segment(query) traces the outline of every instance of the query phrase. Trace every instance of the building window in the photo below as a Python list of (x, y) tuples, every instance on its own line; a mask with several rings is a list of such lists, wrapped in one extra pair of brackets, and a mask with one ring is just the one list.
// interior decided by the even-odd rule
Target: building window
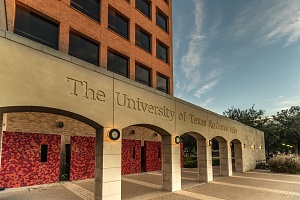
[(108, 70), (123, 76), (128, 77), (128, 58), (125, 57), (121, 55), (114, 52), (110, 52), (109, 50), (108, 55), (107, 68)]
[(156, 57), (165, 62), (168, 63), (168, 47), (167, 47), (161, 43), (159, 42), (157, 42), (156, 51)]
[(149, 18), (151, 17), (151, 3), (147, 0), (136, 0), (136, 8), (139, 10), (145, 15)]
[(157, 75), (157, 83), (156, 87), (158, 91), (159, 90), (166, 93), (169, 93), (169, 79), (166, 77), (161, 75)]
[(161, 12), (159, 11), (157, 11), (156, 16), (156, 24), (160, 27), (167, 32), (168, 32), (168, 17)]
[(136, 68), (135, 75), (135, 79), (136, 81), (146, 85), (149, 86), (151, 85), (150, 79), (151, 81), (151, 74), (150, 76), (151, 72), (150, 69), (148, 69), (142, 66), (137, 64), (135, 70)]
[(59, 25), (26, 9), (19, 6), (17, 6), (16, 9), (15, 23), (14, 32), (15, 33), (22, 36), (37, 42), (55, 49), (58, 49), (59, 26)]
[(161, 147), (159, 147), (158, 150), (158, 157), (160, 160), (161, 156)]
[(72, 7), (86, 15), (91, 18), (99, 22), (100, 20), (100, 1), (98, 0), (71, 0), (71, 7)]
[(98, 65), (99, 57), (99, 45), (96, 43), (76, 33), (72, 32), (70, 32), (69, 49), (69, 53), (70, 55), (83, 60), (92, 64), (97, 65)]
[(41, 145), (41, 162), (47, 162), (48, 147), (48, 145)]
[(133, 147), (132, 152), (132, 159), (135, 159), (136, 157), (136, 152), (135, 147)]
[(128, 20), (116, 12), (110, 9), (109, 8), (108, 24), (108, 28), (113, 31), (127, 39), (129, 39), (128, 28), (128, 24), (129, 24)]
[(146, 32), (137, 27), (136, 29), (135, 44), (140, 47), (147, 51), (147, 52), (151, 53), (151, 36)]

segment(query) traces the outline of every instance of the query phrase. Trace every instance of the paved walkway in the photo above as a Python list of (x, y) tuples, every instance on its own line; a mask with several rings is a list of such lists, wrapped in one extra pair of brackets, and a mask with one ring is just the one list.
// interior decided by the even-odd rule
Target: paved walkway
[[(122, 199), (133, 200), (149, 199), (156, 200), (197, 200), (201, 199), (206, 200), (230, 200), (234, 199), (253, 200), (279, 199), (300, 200), (300, 175), (293, 175), (272, 173), (262, 170), (256, 170), (244, 173), (235, 173), (230, 177), (221, 177), (215, 174), (214, 181), (207, 183), (201, 183), (196, 180), (197, 174), (196, 169), (182, 169), (182, 184), (183, 190), (172, 193), (161, 190), (161, 172), (156, 172), (126, 175), (122, 176)], [(34, 187), (26, 187), (14, 189), (7, 189), (4, 191), (0, 191), (0, 199), (7, 200), (70, 200), (88, 200), (94, 198), (94, 179), (80, 181), (64, 182)]]

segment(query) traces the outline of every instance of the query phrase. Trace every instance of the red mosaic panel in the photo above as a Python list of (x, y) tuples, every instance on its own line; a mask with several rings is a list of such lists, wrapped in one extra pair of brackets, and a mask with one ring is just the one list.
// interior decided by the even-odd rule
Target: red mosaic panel
[[(0, 187), (11, 188), (41, 184), (45, 184), (57, 182), (59, 181), (60, 153), (61, 136), (52, 134), (31, 133), (13, 132), (3, 132), (2, 153), (0, 181)], [(41, 162), (41, 145), (48, 145), (47, 162)]]
[(122, 142), (122, 175), (125, 174), (141, 173), (141, 141), (139, 140), (131, 140), (123, 139)]
[(145, 141), (144, 145), (145, 147), (146, 166), (146, 171), (160, 171), (162, 168), (162, 155), (161, 142), (153, 141)]
[(71, 139), (71, 150), (70, 171), (70, 181), (77, 180), (89, 179), (94, 178), (95, 164), (95, 154), (96, 138), (94, 137), (76, 136), (72, 136)]

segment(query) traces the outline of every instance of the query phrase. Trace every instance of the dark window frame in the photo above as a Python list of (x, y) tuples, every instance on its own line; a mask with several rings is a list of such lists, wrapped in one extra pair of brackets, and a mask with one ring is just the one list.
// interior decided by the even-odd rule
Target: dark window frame
[[(73, 2), (77, 0), (71, 0), (70, 2), (70, 6), (83, 14), (94, 20), (98, 22), (100, 22), (101, 8), (101, 4), (100, 0), (83, 0), (81, 3), (83, 4), (78, 4), (78, 2)], [(87, 5), (85, 5), (89, 3), (89, 1), (95, 1), (93, 2), (98, 3), (98, 8), (100, 9), (96, 11), (98, 12), (97, 14), (93, 13), (89, 10), (87, 9), (88, 5)], [(95, 7), (93, 4), (92, 6)], [(89, 5), (90, 6), (92, 5)]]
[[(138, 63), (136, 63), (135, 68), (135, 81), (136, 81), (140, 83), (148, 86), (151, 87), (151, 68), (150, 68)], [(148, 77), (148, 82), (141, 79), (137, 78), (138, 77), (137, 74), (137, 68), (140, 68), (144, 70), (149, 72)]]
[[(108, 12), (108, 29), (116, 33), (122, 37), (128, 40), (129, 40), (130, 36), (130, 29), (129, 24), (130, 26), (130, 22), (129, 18), (125, 17), (126, 16), (122, 14), (114, 9), (115, 8), (109, 7)], [(126, 22), (127, 26), (126, 29), (127, 27), (126, 33), (122, 33), (125, 32), (121, 30), (122, 28), (122, 24), (118, 23), (120, 22)], [(113, 16), (116, 18), (111, 18), (111, 16)], [(111, 22), (113, 22), (116, 24), (111, 24)]]
[[(136, 9), (148, 18), (151, 19), (151, 8), (152, 4), (151, 1), (147, 0), (135, 0), (135, 5)], [(145, 12), (143, 8), (142, 9), (142, 5), (137, 4), (140, 3), (145, 3), (147, 4), (148, 2), (149, 7), (147, 11), (148, 12), (149, 12), (148, 14), (146, 13)]]
[[(59, 35), (60, 23), (55, 20), (36, 11), (26, 7), (17, 4), (16, 6), (15, 17), (15, 21), (14, 28), (13, 32), (24, 37), (54, 49), (58, 50), (59, 44)], [(40, 29), (41, 25), (50, 25), (50, 26), (46, 28)], [(41, 34), (43, 30), (47, 30), (47, 34)], [(39, 27), (35, 27), (33, 26), (38, 24), (35, 22), (40, 22)], [(43, 36), (54, 36), (54, 38), (49, 38), (51, 37), (46, 38)], [(48, 33), (51, 31), (55, 33), (55, 35), (51, 34)], [(19, 21), (20, 18), (23, 21)], [(27, 30), (22, 30), (22, 29), (26, 29)], [(51, 40), (55, 40), (56, 41), (51, 41)], [(27, 19), (28, 21), (25, 20)]]
[[(148, 32), (137, 26), (135, 32), (135, 45), (139, 46), (141, 48), (149, 53), (153, 52), (152, 51), (152, 38), (151, 34), (148, 33)], [(145, 44), (144, 46), (144, 40), (140, 39), (143, 37), (148, 37), (149, 39), (148, 44), (146, 45), (150, 46), (148, 48)]]
[[(166, 63), (169, 63), (169, 47), (161, 42), (159, 41), (157, 41), (156, 46), (156, 57), (160, 60), (161, 60)], [(160, 47), (164, 49), (165, 49), (166, 53), (165, 58), (157, 53), (160, 51), (158, 51), (158, 47)]]
[[(170, 86), (169, 87), (170, 82), (170, 78), (161, 74), (157, 74), (156, 80), (157, 79), (156, 83), (157, 85), (156, 84), (156, 89), (165, 93), (169, 94)], [(159, 77), (166, 80), (166, 84), (165, 86), (166, 88), (159, 87), (157, 83), (159, 82), (158, 81), (158, 77)]]
[[(99, 66), (99, 52), (100, 50), (99, 43), (96, 42), (92, 40), (84, 35), (81, 34), (76, 31), (72, 30), (70, 30), (69, 35), (69, 55), (70, 55), (79, 59), (83, 60), (92, 64), (95, 65)], [(94, 60), (89, 59), (91, 58), (86, 58), (87, 55), (81, 55), (71, 49), (72, 43), (73, 43), (71, 37), (73, 36), (74, 38), (74, 36), (80, 39), (80, 46), (84, 46), (82, 45), (81, 44), (81, 42), (86, 42), (86, 44), (93, 45), (98, 48), (96, 54), (97, 58)], [(85, 50), (84, 52), (86, 52)]]
[[(156, 9), (156, 25), (166, 32), (168, 33), (169, 31), (169, 17), (167, 15), (157, 8)], [(161, 25), (160, 21), (157, 20), (162, 19), (165, 21), (164, 25)]]
[[(108, 49), (107, 54), (107, 70), (108, 70), (114, 73), (118, 74), (127, 78), (129, 78), (130, 62), (129, 58), (118, 52), (114, 50), (110, 49)], [(115, 66), (110, 66), (109, 61), (110, 61), (109, 58), (109, 54), (111, 54), (118, 57), (119, 58), (120, 58), (127, 61), (126, 72), (124, 73), (120, 71), (116, 70)]]
[(40, 162), (47, 162), (48, 160), (48, 145), (44, 144), (42, 145), (41, 146), (41, 157)]

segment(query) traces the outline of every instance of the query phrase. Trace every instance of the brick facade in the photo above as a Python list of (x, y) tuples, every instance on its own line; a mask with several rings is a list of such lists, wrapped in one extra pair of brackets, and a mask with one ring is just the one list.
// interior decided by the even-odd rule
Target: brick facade
[[(107, 67), (107, 53), (108, 49), (113, 50), (129, 58), (130, 65), (129, 70), (130, 79), (135, 79), (135, 64), (140, 63), (152, 69), (151, 76), (151, 86), (156, 88), (156, 75), (159, 73), (170, 78), (170, 94), (173, 95), (173, 66), (172, 43), (172, 4), (170, 0), (168, 4), (162, 0), (151, 1), (151, 20), (135, 8), (135, 1), (117, 0), (100, 0), (100, 23), (83, 14), (70, 6), (70, 0), (50, 0), (46, 1), (42, 0), (11, 0), (6, 2), (8, 30), (13, 32), (14, 28), (15, 12), (16, 4), (25, 7), (30, 10), (59, 24), (59, 50), (66, 53), (69, 53), (69, 36), (70, 30), (77, 32), (94, 41), (100, 44), (99, 56), (100, 60), (99, 66), (106, 69)], [(124, 38), (112, 31), (108, 29), (108, 8), (116, 10), (126, 18), (129, 19), (129, 39)], [(151, 34), (151, 53), (148, 52), (135, 45), (135, 29), (136, 25)], [(168, 46), (169, 63), (166, 63), (156, 58), (156, 42), (159, 41)], [(156, 25), (156, 13), (158, 9), (168, 17), (168, 33)]]

